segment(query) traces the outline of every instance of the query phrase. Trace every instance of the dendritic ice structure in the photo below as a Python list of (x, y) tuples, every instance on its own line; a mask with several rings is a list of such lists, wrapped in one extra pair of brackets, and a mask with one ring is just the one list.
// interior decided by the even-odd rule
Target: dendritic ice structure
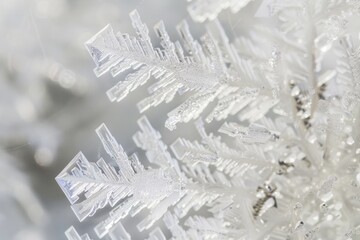
[[(359, 165), (360, 147), (360, 90), (359, 3), (353, 0), (283, 1), (272, 0), (254, 1), (259, 5), (254, 18), (264, 18), (273, 24), (254, 25), (246, 36), (237, 36), (230, 41), (217, 17), (220, 9), (245, 7), (250, 1), (214, 1), (199, 0), (190, 4), (191, 14), (197, 21), (212, 20), (206, 23), (206, 33), (197, 41), (190, 33), (188, 24), (184, 21), (177, 26), (182, 42), (172, 42), (162, 22), (155, 26), (155, 32), (160, 37), (161, 48), (155, 48), (150, 40), (148, 28), (141, 20), (137, 11), (130, 12), (130, 16), (136, 36), (116, 32), (108, 25), (85, 44), (96, 65), (95, 72), (97, 76), (110, 72), (114, 77), (128, 69), (132, 72), (107, 92), (110, 101), (119, 101), (140, 86), (155, 80), (148, 88), (150, 95), (137, 103), (140, 113), (163, 102), (171, 102), (176, 94), (184, 95), (186, 100), (168, 114), (165, 126), (172, 131), (180, 123), (194, 122), (198, 137), (191, 139), (180, 136), (172, 143), (167, 145), (145, 116), (138, 120), (139, 130), (133, 137), (136, 146), (145, 153), (146, 158), (128, 155), (103, 123), (96, 131), (111, 160), (88, 161), (82, 153), (78, 154), (56, 178), (80, 221), (93, 215), (102, 208), (111, 209), (110, 214), (93, 228), (98, 237), (114, 240), (136, 238), (136, 233), (128, 232), (122, 218), (146, 215), (136, 226), (138, 230), (147, 234), (149, 240), (178, 239), (304, 240), (317, 239), (358, 239), (360, 234), (360, 169)], [(65, 233), (70, 240), (90, 239), (88, 235), (80, 236), (73, 227)], [(219, 131), (212, 131), (211, 121), (220, 121)]]
[[(108, 218), (97, 225), (94, 230), (101, 239), (118, 224), (120, 220), (128, 215), (134, 216), (144, 209), (149, 209), (151, 213), (136, 226), (141, 231), (149, 228), (158, 220), (172, 207), (177, 216), (183, 217), (192, 209), (199, 209), (205, 205), (214, 202), (233, 189), (238, 191), (242, 190), (242, 186), (233, 186), (220, 171), (212, 173), (204, 164), (198, 164), (195, 168), (191, 167), (197, 159), (202, 157), (202, 147), (189, 143), (190, 150), (183, 149), (188, 157), (192, 152), (200, 157), (194, 156), (192, 160), (181, 168), (176, 160), (172, 158), (165, 145), (161, 140), (159, 133), (152, 128), (147, 118), (143, 117), (138, 122), (141, 130), (134, 135), (134, 140), (138, 147), (144, 150), (149, 161), (159, 167), (155, 169), (145, 169), (136, 155), (128, 156), (110, 133), (106, 126), (102, 125), (97, 129), (97, 133), (106, 151), (111, 157), (113, 161), (108, 163), (102, 158), (95, 163), (89, 162), (84, 155), (80, 152), (56, 178), (58, 183), (72, 204), (72, 209), (80, 221), (89, 216), (93, 216), (96, 211), (109, 205), (113, 208)], [(231, 150), (224, 145), (223, 151), (232, 154)], [(177, 142), (171, 147), (178, 152)], [(201, 234), (194, 231), (194, 236)], [(216, 144), (221, 144), (218, 140)]]
[(187, 122), (198, 117), (209, 104), (215, 100), (219, 102), (206, 120), (223, 119), (242, 110), (251, 113), (250, 104), (261, 105), (256, 116), (250, 114), (244, 115), (244, 119), (258, 119), (268, 111), (276, 102), (268, 91), (260, 91), (265, 83), (263, 73), (258, 65), (262, 61), (255, 59), (247, 59), (241, 58), (234, 45), (230, 43), (219, 21), (215, 21), (209, 26), (209, 30), (202, 38), (201, 43), (194, 39), (189, 30), (188, 24), (184, 21), (178, 25), (177, 29), (183, 41), (184, 49), (179, 42), (172, 42), (167, 33), (163, 22), (158, 23), (155, 27), (155, 31), (160, 38), (162, 48), (154, 48), (150, 40), (148, 27), (141, 20), (137, 11), (133, 11), (130, 15), (137, 36), (133, 37), (119, 32), (115, 34), (110, 25), (107, 26), (85, 44), (96, 64), (95, 72), (98, 77), (109, 71), (114, 76), (130, 68), (135, 71), (106, 92), (111, 101), (120, 101), (138, 87), (144, 84), (153, 76), (159, 80), (147, 89), (151, 95), (137, 103), (140, 113), (163, 102), (171, 102), (177, 93), (183, 94), (190, 91), (190, 97), (169, 113), (166, 123), (167, 128), (173, 130), (178, 122)]
[(220, 12), (225, 9), (230, 9), (232, 13), (236, 13), (246, 6), (249, 3), (254, 0), (194, 0), (188, 7), (188, 11), (191, 16), (194, 20), (199, 22), (203, 22), (207, 20), (212, 20), (216, 19)]

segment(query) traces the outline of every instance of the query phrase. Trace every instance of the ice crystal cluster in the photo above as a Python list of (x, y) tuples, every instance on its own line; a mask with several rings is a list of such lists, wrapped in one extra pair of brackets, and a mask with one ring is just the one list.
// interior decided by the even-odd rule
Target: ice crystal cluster
[[(145, 216), (136, 225), (138, 230), (147, 232), (150, 240), (175, 239), (241, 239), (245, 240), (316, 239), (360, 239), (360, 170), (359, 166), (360, 146), (360, 65), (359, 26), (360, 2), (356, 0), (274, 0), (252, 1), (197, 0), (190, 3), (188, 10), (195, 21), (205, 22), (207, 32), (198, 40), (194, 38), (186, 21), (181, 22), (177, 27), (181, 41), (171, 41), (162, 21), (153, 27), (160, 40), (160, 48), (154, 47), (146, 24), (142, 22), (137, 11), (129, 13), (136, 35), (115, 32), (109, 24), (85, 44), (96, 65), (94, 72), (99, 77), (108, 72), (115, 77), (120, 73), (131, 72), (106, 92), (111, 101), (119, 101), (149, 81), (148, 94), (136, 105), (142, 114), (150, 108), (172, 101), (177, 94), (186, 96), (180, 105), (168, 113), (165, 125), (169, 130), (195, 124), (200, 140), (179, 138), (168, 146), (144, 115), (138, 120), (139, 130), (132, 138), (140, 151), (144, 151), (147, 159), (140, 159), (136, 154), (128, 155), (103, 123), (95, 130), (111, 160), (101, 158), (95, 162), (88, 160), (80, 151), (56, 179), (71, 204), (72, 209), (80, 221), (92, 216), (101, 209), (111, 209), (107, 217), (95, 226), (94, 231), (99, 238), (114, 239), (131, 239), (132, 232), (127, 231), (121, 220), (139, 215)], [(217, 16), (223, 9), (239, 15), (250, 4), (258, 7), (254, 19), (264, 18), (277, 24), (251, 25), (249, 34), (230, 39)], [(88, 234), (80, 236), (72, 226), (65, 234), (71, 240), (89, 240)], [(219, 121), (221, 128), (211, 133), (208, 126), (211, 121)]]

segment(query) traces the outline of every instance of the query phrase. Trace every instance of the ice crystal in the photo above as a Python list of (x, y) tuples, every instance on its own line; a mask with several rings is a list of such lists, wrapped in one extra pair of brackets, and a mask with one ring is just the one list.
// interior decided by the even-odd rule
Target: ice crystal
[[(183, 42), (172, 42), (162, 22), (155, 25), (154, 29), (161, 42), (161, 48), (154, 48), (147, 27), (141, 20), (137, 11), (130, 12), (130, 17), (137, 36), (114, 32), (109, 25), (88, 41), (86, 46), (96, 65), (95, 72), (97, 76), (110, 72), (114, 77), (128, 69), (127, 76), (106, 93), (111, 101), (120, 101), (140, 86), (156, 79), (148, 88), (150, 95), (137, 104), (141, 113), (164, 102), (171, 102), (176, 94), (187, 94), (185, 100), (169, 114), (164, 126), (173, 131), (179, 123), (186, 123), (194, 119), (198, 137), (193, 140), (179, 136), (169, 147), (144, 116), (137, 121), (140, 129), (133, 137), (136, 146), (145, 152), (146, 160), (134, 154), (129, 157), (103, 124), (96, 131), (111, 161), (101, 159), (96, 162), (89, 162), (82, 153), (78, 154), (58, 176), (57, 181), (72, 205), (73, 210), (81, 221), (107, 206), (111, 208), (109, 216), (94, 228), (100, 239), (108, 234), (111, 239), (129, 239), (132, 234), (127, 232), (121, 222), (125, 217), (147, 212), (145, 217), (137, 224), (138, 231), (148, 231), (148, 240), (182, 239), (352, 239), (359, 226), (359, 162), (359, 82), (359, 53), (358, 40), (350, 30), (352, 21), (359, 18), (358, 4), (348, 0), (314, 1), (290, 1), (264, 0), (260, 4), (255, 16), (275, 20), (281, 27), (275, 30), (273, 26), (254, 26), (249, 37), (237, 36), (231, 42), (217, 16), (222, 9), (229, 8), (236, 12), (251, 1), (213, 1), (199, 0), (189, 5), (190, 14), (198, 21), (209, 20), (206, 32), (200, 41), (194, 39), (186, 22), (180, 23), (177, 28)], [(221, 121), (219, 131), (211, 131), (215, 127), (207, 124), (213, 121)], [(84, 239), (70, 229), (74, 239)], [(165, 226), (156, 224), (162, 220)]]
[(86, 234), (82, 235), (81, 237), (73, 226), (71, 227), (66, 231), (65, 230), (65, 234), (68, 240), (91, 240), (89, 236), (87, 235), (89, 234)]
[(229, 8), (230, 8), (233, 13), (237, 12), (243, 8), (249, 3), (254, 0), (193, 0), (195, 1), (188, 6), (188, 11), (192, 18), (196, 21), (202, 22), (206, 20), (214, 20), (222, 10)]
[[(234, 45), (230, 43), (219, 21), (215, 21), (203, 37), (201, 42), (194, 39), (189, 30), (189, 26), (185, 21), (179, 24), (177, 29), (183, 41), (184, 49), (179, 42), (172, 42), (167, 33), (163, 22), (158, 23), (154, 28), (161, 41), (162, 48), (154, 48), (150, 40), (148, 28), (141, 20), (137, 11), (133, 11), (130, 15), (137, 37), (132, 37), (127, 34), (115, 33), (109, 24), (85, 44), (97, 66), (94, 70), (98, 77), (109, 71), (114, 76), (130, 68), (135, 71), (106, 92), (111, 101), (120, 101), (131, 92), (148, 81), (152, 76), (159, 80), (148, 88), (151, 95), (138, 103), (138, 109), (142, 112), (163, 102), (170, 102), (178, 92), (191, 92), (191, 96), (179, 106), (169, 113), (166, 123), (167, 128), (174, 130), (178, 122), (187, 122), (198, 117), (212, 101), (218, 100), (218, 105), (206, 120), (210, 122), (213, 118), (222, 119), (231, 114), (235, 114), (251, 103), (255, 101), (254, 97), (259, 94), (262, 82), (260, 69), (256, 69), (255, 62), (249, 59), (245, 61), (241, 58)], [(258, 96), (257, 103), (264, 105), (262, 115), (266, 113), (273, 104), (266, 103), (271, 96), (262, 91), (262, 97)], [(244, 102), (240, 108), (233, 103), (229, 96)], [(243, 88), (244, 83), (254, 78), (258, 81), (249, 83), (249, 88)], [(246, 120), (252, 116), (243, 115)]]

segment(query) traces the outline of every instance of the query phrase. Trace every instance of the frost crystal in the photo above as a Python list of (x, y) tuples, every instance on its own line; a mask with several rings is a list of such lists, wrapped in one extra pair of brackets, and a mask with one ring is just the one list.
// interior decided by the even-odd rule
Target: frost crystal
[[(170, 102), (178, 92), (191, 92), (191, 96), (179, 106), (169, 113), (166, 127), (173, 131), (179, 122), (187, 122), (198, 117), (211, 102), (218, 100), (219, 104), (215, 108), (213, 113), (206, 120), (210, 122), (213, 118), (222, 119), (231, 114), (235, 114), (254, 101), (254, 96), (258, 96), (257, 103), (265, 105), (260, 114), (265, 114), (273, 104), (266, 103), (270, 97), (265, 91), (260, 98), (259, 93), (262, 82), (262, 73), (255, 65), (255, 61), (249, 60), (244, 61), (236, 50), (235, 46), (230, 43), (219, 21), (215, 21), (203, 37), (201, 42), (194, 39), (189, 30), (188, 24), (184, 21), (178, 25), (177, 29), (182, 39), (184, 47), (178, 42), (171, 42), (163, 22), (159, 22), (154, 28), (157, 35), (161, 40), (161, 48), (154, 48), (150, 40), (148, 28), (141, 20), (137, 11), (133, 11), (130, 15), (133, 26), (137, 33), (137, 37), (132, 37), (127, 34), (115, 33), (109, 24), (85, 44), (97, 66), (94, 70), (98, 77), (109, 71), (114, 76), (130, 68), (135, 72), (128, 74), (126, 78), (107, 91), (107, 95), (111, 101), (120, 101), (131, 92), (148, 81), (151, 76), (159, 80), (148, 88), (150, 95), (138, 103), (140, 113), (163, 102)], [(243, 102), (240, 107), (231, 100), (229, 96)], [(259, 81), (246, 84), (254, 78)], [(244, 115), (245, 120), (252, 117)], [(252, 88), (243, 88), (244, 84)]]
[(89, 234), (86, 234), (82, 235), (81, 237), (73, 226), (69, 228), (65, 233), (66, 236), (68, 240), (91, 240), (89, 236), (87, 235)]
[[(199, 22), (208, 20), (206, 33), (198, 41), (191, 35), (189, 26), (184, 20), (177, 27), (182, 42), (172, 42), (162, 21), (153, 27), (160, 40), (161, 48), (154, 48), (149, 35), (149, 29), (141, 20), (137, 11), (130, 12), (130, 17), (137, 36), (114, 32), (109, 24), (87, 42), (86, 46), (96, 65), (95, 72), (97, 76), (110, 72), (114, 77), (127, 70), (126, 77), (106, 92), (111, 101), (119, 101), (142, 85), (148, 85), (149, 96), (142, 99), (136, 106), (143, 112), (162, 103), (172, 101), (176, 94), (184, 94), (183, 102), (167, 114), (166, 127), (172, 131), (181, 123), (186, 123), (196, 119), (195, 125), (198, 135), (194, 140), (180, 136), (168, 146), (146, 117), (138, 119), (139, 131), (132, 136), (136, 146), (145, 152), (146, 160), (142, 154), (129, 156), (103, 123), (96, 131), (110, 160), (102, 158), (96, 162), (91, 162), (80, 152), (56, 178), (70, 202), (73, 210), (80, 221), (92, 216), (102, 208), (111, 209), (109, 215), (94, 228), (95, 232), (100, 239), (107, 235), (110, 239), (129, 239), (137, 233), (127, 232), (124, 217), (144, 216), (136, 225), (138, 230), (145, 232), (150, 240), (177, 239), (356, 239), (359, 227), (360, 190), (359, 145), (360, 94), (360, 50), (358, 37), (354, 33), (352, 22), (359, 19), (359, 4), (349, 0), (289, 1), (263, 0), (258, 6), (255, 17), (268, 18), (280, 25), (278, 30), (272, 25), (253, 26), (248, 36), (235, 36), (231, 41), (217, 16), (222, 9), (230, 8), (235, 14), (251, 1), (237, 1), (197, 0), (189, 4), (190, 15)], [(87, 235), (79, 236), (73, 228), (67, 231), (68, 239), (88, 239)], [(221, 124), (209, 125), (213, 120)], [(215, 126), (221, 126), (214, 132)]]
[(214, 20), (221, 11), (225, 9), (230, 8), (233, 13), (237, 12), (244, 7), (253, 0), (194, 0), (194, 2), (189, 5), (188, 9), (189, 13), (195, 21), (204, 22), (202, 21), (209, 20)]

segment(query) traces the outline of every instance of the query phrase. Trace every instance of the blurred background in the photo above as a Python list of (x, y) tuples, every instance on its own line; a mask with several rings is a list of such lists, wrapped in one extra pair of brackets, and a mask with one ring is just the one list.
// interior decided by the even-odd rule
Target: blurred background
[[(104, 122), (127, 151), (132, 154), (136, 149), (131, 137), (138, 129), (136, 121), (140, 116), (135, 104), (146, 95), (146, 85), (130, 95), (120, 103), (110, 103), (104, 92), (125, 76), (114, 79), (108, 74), (98, 79), (93, 74), (94, 65), (83, 43), (109, 23), (117, 30), (133, 34), (128, 13), (134, 9), (138, 10), (143, 20), (148, 26), (153, 37), (152, 26), (163, 18), (172, 39), (177, 38), (175, 25), (183, 19), (187, 19), (195, 36), (202, 35), (205, 26), (192, 22), (186, 10), (187, 1), (136, 0), (3, 0), (0, 3), (0, 172), (0, 239), (31, 240), (65, 239), (64, 231), (73, 224), (81, 234), (87, 231), (97, 221), (95, 217), (80, 224), (70, 209), (70, 204), (54, 180), (56, 176), (79, 151), (84, 152), (88, 159), (95, 161), (105, 153), (93, 129)], [(172, 104), (164, 104), (146, 113), (153, 126), (161, 132), (168, 143), (174, 141), (179, 130), (184, 137), (193, 133), (191, 127), (179, 129), (171, 134), (164, 127), (166, 113), (178, 104), (175, 100)], [(246, 19), (237, 17), (231, 25), (233, 32), (241, 30)], [(230, 22), (228, 15), (223, 18)]]

